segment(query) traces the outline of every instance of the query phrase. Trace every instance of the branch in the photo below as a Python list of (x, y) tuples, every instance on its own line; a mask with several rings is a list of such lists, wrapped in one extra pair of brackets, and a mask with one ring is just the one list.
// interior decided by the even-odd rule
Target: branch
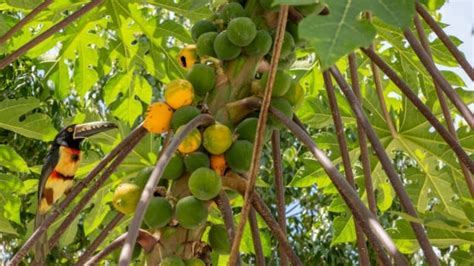
[(92, 0), (91, 2), (85, 5), (80, 9), (68, 17), (64, 19), (50, 28), (27, 43), (11, 54), (0, 60), (0, 70), (2, 69), (22, 55), (37, 45), (51, 36), (71, 23), (95, 7), (102, 3), (103, 0)]
[(445, 93), (459, 111), (461, 115), (472, 129), (474, 129), (474, 117), (473, 115), (467, 106), (462, 100), (449, 83), (442, 75), (436, 66), (427, 53), (423, 48), (414, 35), (414, 34), (408, 29), (404, 31), (404, 35), (407, 40), (412, 48), (415, 52), (422, 63), (435, 81), (438, 85)]
[(275, 43), (273, 49), (271, 62), (269, 76), (266, 86), (256, 130), (256, 137), (252, 154), (252, 160), (250, 168), (249, 185), (245, 194), (243, 206), (241, 211), (240, 218), (235, 237), (232, 243), (228, 265), (236, 265), (241, 241), (245, 224), (249, 214), (251, 199), (250, 197), (253, 193), (256, 181), (256, 177), (259, 169), (260, 159), (264, 141), (264, 133), (266, 125), (269, 107), (270, 107), (271, 97), (277, 69), (286, 26), (288, 11), (288, 5), (281, 5), (278, 20), (277, 30), (275, 38)]
[(43, 10), (47, 8), (53, 1), (51, 0), (45, 0), (45, 1), (36, 7), (27, 15), (16, 24), (10, 29), (2, 36), (0, 38), (0, 46), (4, 43), (10, 38), (17, 32), (22, 29), (24, 25), (25, 25), (29, 22), (39, 13)]
[(263, 252), (262, 243), (260, 237), (260, 232), (258, 226), (255, 210), (251, 207), (249, 214), (249, 222), (252, 238), (253, 239), (254, 249), (256, 257), (256, 265), (263, 266), (265, 266), (265, 258)]
[(384, 265), (390, 265), (391, 261), (384, 252), (384, 247), (390, 255), (394, 258), (397, 265), (408, 265), (408, 263), (403, 255), (399, 252), (390, 236), (384, 230), (375, 217), (367, 208), (363, 202), (362, 202), (353, 188), (342, 176), (322, 150), (318, 149), (311, 137), (302, 129), (291, 120), (275, 108), (271, 108), (272, 114), (284, 124), (309, 150), (319, 162), (344, 200), (354, 216), (356, 221), (361, 221), (360, 225), (374, 249)]
[[(235, 232), (233, 217), (232, 209), (228, 198), (226, 193), (222, 190), (217, 197), (214, 200), (223, 217), (224, 223), (229, 241), (232, 242), (234, 238)], [(240, 258), (239, 260), (237, 265), (240, 265)]]
[[(392, 118), (389, 113), (388, 110), (383, 92), (382, 80), (380, 74), (379, 70), (375, 64), (375, 63), (371, 62), (371, 68), (374, 78), (374, 82), (377, 94), (381, 107), (382, 112), (387, 124), (391, 134), (392, 138), (397, 138), (397, 132), (394, 125)], [(374, 50), (372, 44), (369, 49)]]
[(111, 230), (115, 228), (115, 227), (121, 220), (124, 216), (125, 215), (121, 213), (117, 213), (114, 217), (106, 226), (84, 252), (79, 258), (76, 264), (74, 265), (79, 266), (84, 265), (84, 264), (95, 251), (108, 235)]
[(418, 1), (416, 4), (416, 9), (419, 15), (423, 16), (422, 17), (428, 25), (448, 49), (453, 56), (456, 60), (461, 66), (468, 76), (474, 81), (474, 70), (462, 53), (450, 39), (449, 37), (431, 16), (425, 8)]
[[(369, 121), (365, 115), (356, 96), (342, 76), (342, 75), (336, 67), (332, 66), (330, 70), (347, 99), (352, 110), (356, 117), (361, 123), (382, 165), (382, 167), (387, 175), (405, 211), (410, 215), (414, 217), (418, 217), (417, 213), (407, 193), (401, 180), (392, 164), (390, 159), (386, 153), (384, 148), (377, 136)], [(412, 222), (411, 225), (429, 263), (433, 265), (438, 265), (439, 263), (437, 257), (432, 248), (423, 226), (417, 223)]]
[(127, 156), (139, 142), (147, 133), (146, 129), (140, 126), (140, 136), (130, 141), (128, 146), (123, 149), (123, 150), (103, 173), (100, 177), (74, 207), (69, 213), (50, 239), (48, 243), (50, 249), (52, 249), (57, 243), (62, 234), (65, 232), (68, 227), (80, 213), (81, 211), (88, 203), (107, 180), (115, 171)]
[[(279, 130), (273, 130), (272, 139), (272, 152), (274, 171), (274, 176), (276, 197), (276, 201), (278, 216), (278, 220), (279, 224), (285, 235), (287, 235), (286, 224), (285, 196), (285, 186), (283, 176), (282, 162), (281, 155), (280, 138), (280, 134)], [(279, 244), (279, 249), (280, 265), (284, 266), (288, 265), (288, 261), (284, 253), (283, 248), (281, 244)]]
[[(123, 245), (128, 233), (124, 233), (112, 242), (106, 247), (94, 256), (89, 259), (84, 265), (96, 265), (104, 258), (116, 249)], [(158, 240), (151, 234), (144, 230), (140, 229), (138, 233), (138, 237), (137, 241), (140, 245), (146, 252), (150, 252), (152, 250), (153, 246), (157, 244)]]
[[(423, 115), (438, 132), (441, 136), (456, 154), (460, 160), (469, 168), (471, 172), (474, 172), (474, 163), (460, 145), (448, 131), (444, 128), (440, 122), (436, 117), (429, 109), (417, 96), (411, 89), (395, 72), (390, 66), (386, 63), (373, 51), (366, 49), (362, 48), (362, 50), (371, 60), (375, 62), (378, 66), (397, 86), (404, 94), (415, 106)], [(343, 80), (342, 75), (340, 78), (342, 82)], [(339, 84), (342, 90), (341, 84)]]
[[(377, 209), (375, 195), (373, 185), (371, 170), (369, 155), (365, 133), (365, 132), (359, 120), (357, 120), (357, 124), (359, 144), (361, 154), (360, 158), (362, 165), (364, 176), (364, 181), (366, 190), (369, 209), (376, 217), (377, 215)], [(356, 56), (354, 52), (349, 55), (349, 62), (351, 77), (351, 81), (353, 90), (362, 106), (362, 98), (359, 85), (359, 80), (357, 71), (357, 67)]]
[[(277, 222), (273, 217), (269, 209), (258, 194), (259, 193), (253, 192), (251, 199), (253, 208), (257, 211), (265, 222), (272, 233), (282, 245), (287, 256), (292, 264), (297, 266), (302, 265), (302, 263), (293, 250), (288, 241), (283, 231), (280, 227)], [(248, 181), (240, 176), (231, 172), (226, 176), (222, 177), (222, 182), (223, 186), (233, 189), (240, 193), (242, 195), (244, 195), (247, 189)]]
[[(339, 108), (337, 102), (335, 93), (330, 75), (326, 70), (323, 74), (324, 82), (328, 97), (330, 107), (333, 119), (342, 160), (344, 166), (344, 170), (347, 182), (355, 189), (354, 176), (352, 171), (352, 167), (349, 153), (344, 133), (344, 128), (340, 114)], [(357, 240), (357, 246), (359, 255), (359, 259), (360, 265), (370, 265), (370, 260), (367, 248), (365, 242), (365, 238), (363, 233), (359, 225), (361, 221), (357, 221), (355, 225)]]
[(75, 198), (95, 177), (104, 167), (128, 146), (130, 142), (137, 138), (141, 138), (144, 130), (141, 125), (132, 132), (107, 155), (97, 165), (83, 180), (78, 182), (60, 204), (58, 208), (52, 210), (52, 212), (35, 230), (30, 237), (17, 252), (9, 263), (10, 266), (18, 265), (28, 252), (46, 231), (49, 227), (65, 210)]
[[(437, 96), (438, 97), (445, 121), (447, 125), (448, 130), (456, 141), (459, 141), (456, 131), (454, 127), (452, 118), (450, 112), (449, 107), (443, 94), (438, 84), (434, 80), (434, 85)], [(431, 59), (432, 61), (432, 55), (428, 40), (422, 24), (420, 19), (419, 19), (418, 15), (415, 15), (414, 20), (415, 26), (421, 43), (424, 49)], [(472, 179), (472, 176), (466, 166), (460, 161), (460, 166), (467, 185), (471, 196), (474, 198), (474, 183)]]
[(145, 186), (141, 195), (140, 200), (135, 211), (133, 219), (129, 227), (128, 234), (120, 255), (119, 264), (121, 266), (129, 265), (133, 249), (133, 245), (136, 239), (146, 210), (153, 196), (154, 189), (158, 183), (166, 166), (182, 141), (192, 130), (199, 126), (207, 125), (215, 121), (212, 116), (205, 114), (201, 114), (192, 120), (184, 127), (182, 131), (172, 137), (172, 139), (159, 158), (155, 167)]

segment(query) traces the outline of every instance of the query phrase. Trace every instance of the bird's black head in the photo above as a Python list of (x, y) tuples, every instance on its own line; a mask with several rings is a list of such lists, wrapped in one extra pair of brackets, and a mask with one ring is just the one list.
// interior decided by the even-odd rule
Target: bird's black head
[(61, 130), (55, 137), (54, 144), (68, 147), (76, 149), (79, 149), (81, 143), (84, 138), (89, 137), (94, 135), (117, 127), (117, 125), (113, 123), (107, 122), (89, 122), (91, 123), (77, 124), (69, 125)]

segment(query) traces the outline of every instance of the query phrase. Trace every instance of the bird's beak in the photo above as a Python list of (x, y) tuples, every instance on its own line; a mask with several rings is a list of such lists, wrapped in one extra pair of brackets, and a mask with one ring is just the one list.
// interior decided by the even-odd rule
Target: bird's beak
[(74, 131), (73, 135), (74, 139), (80, 139), (92, 136), (105, 131), (115, 128), (117, 128), (117, 125), (113, 123), (109, 122), (102, 122), (98, 121), (100, 122), (91, 122), (82, 124), (78, 124), (74, 127)]

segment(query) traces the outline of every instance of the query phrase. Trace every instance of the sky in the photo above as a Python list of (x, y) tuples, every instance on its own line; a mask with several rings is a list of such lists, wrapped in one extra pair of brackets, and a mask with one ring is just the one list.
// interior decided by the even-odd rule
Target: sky
[[(474, 65), (474, 4), (474, 0), (448, 0), (447, 2), (440, 11), (442, 15), (441, 21), (449, 26), (444, 29), (448, 34), (456, 36), (464, 42), (459, 48), (465, 55), (471, 65)], [(456, 72), (463, 78), (469, 90), (474, 90), (474, 82), (469, 80), (469, 79), (462, 69), (458, 69)]]

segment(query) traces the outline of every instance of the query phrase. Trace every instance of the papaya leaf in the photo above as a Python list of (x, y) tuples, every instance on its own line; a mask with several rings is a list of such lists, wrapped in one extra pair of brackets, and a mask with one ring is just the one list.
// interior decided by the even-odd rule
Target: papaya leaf
[(84, 225), (84, 235), (88, 236), (101, 225), (109, 212), (110, 208), (107, 203), (111, 201), (112, 197), (112, 192), (107, 189), (102, 188), (98, 191), (91, 205), (93, 205), (91, 210), (85, 217), (83, 227)]
[(303, 19), (299, 25), (299, 32), (301, 37), (308, 40), (315, 50), (320, 62), (322, 69), (326, 69), (333, 64), (340, 58), (361, 46), (366, 47), (370, 45), (375, 35), (375, 28), (367, 21), (362, 21), (358, 20), (359, 14), (364, 10), (360, 4), (350, 0), (338, 0), (328, 2), (330, 13), (326, 16), (320, 16), (316, 14), (311, 15)]
[(3, 216), (3, 211), (1, 207), (0, 209), (0, 232), (7, 234), (18, 235), (17, 231), (16, 231), (7, 219)]
[(29, 172), (29, 170), (28, 166), (21, 156), (11, 147), (6, 145), (0, 145), (0, 165), (5, 167), (12, 171), (25, 173)]
[[(2, 114), (0, 117), (0, 127), (9, 130), (27, 137), (45, 141), (48, 141), (53, 139), (57, 132), (53, 127), (51, 120), (47, 115), (39, 113), (30, 114), (26, 115), (27, 113), (40, 106), (39, 100), (32, 98), (25, 99), (17, 99), (19, 100), (11, 99), (3, 100), (0, 104), (0, 113)], [(22, 119), (25, 114), (27, 118)]]
[(352, 215), (341, 215), (334, 218), (333, 223), (333, 237), (331, 242), (331, 246), (333, 246), (337, 244), (342, 243), (354, 242), (356, 239), (355, 226), (354, 222), (353, 217)]

